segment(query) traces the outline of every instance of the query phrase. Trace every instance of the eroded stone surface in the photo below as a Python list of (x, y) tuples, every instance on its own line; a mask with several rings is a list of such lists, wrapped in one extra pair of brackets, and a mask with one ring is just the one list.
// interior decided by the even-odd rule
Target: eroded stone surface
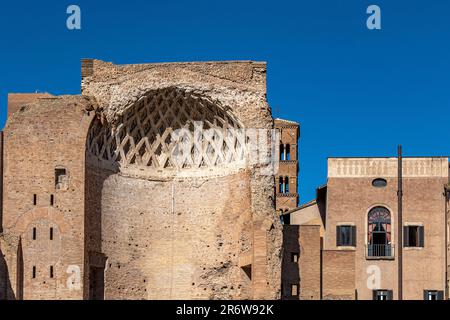
[[(10, 298), (31, 298), (70, 299), (93, 298), (120, 299), (270, 299), (279, 297), (281, 233), (278, 217), (275, 211), (274, 177), (265, 170), (268, 164), (249, 161), (242, 152), (243, 162), (230, 161), (218, 164), (216, 151), (208, 165), (198, 165), (194, 172), (186, 174), (167, 174), (165, 164), (153, 167), (152, 175), (145, 172), (151, 167), (142, 164), (152, 156), (136, 147), (146, 135), (153, 139), (164, 133), (151, 130), (134, 131), (134, 121), (127, 122), (128, 117), (146, 122), (137, 104), (163, 92), (170, 94), (181, 92), (189, 99), (199, 99), (200, 105), (188, 103), (183, 107), (185, 119), (165, 122), (164, 132), (174, 125), (183, 126), (198, 120), (209, 120), (209, 126), (272, 130), (274, 124), (266, 98), (265, 63), (245, 62), (175, 63), (119, 66), (96, 60), (84, 60), (82, 67), (82, 96), (47, 97), (24, 105), (10, 116), (3, 135), (4, 145), (3, 167), (4, 173), (3, 234), (0, 249), (6, 255), (1, 270), (8, 270), (8, 294)], [(135, 152), (129, 153), (126, 144), (130, 139), (117, 139), (120, 147), (104, 140), (110, 148), (105, 154), (101, 140), (92, 139), (91, 133), (105, 130), (113, 135), (126, 123), (125, 135), (132, 136)], [(156, 145), (149, 144), (145, 147), (162, 159), (169, 148), (167, 142), (158, 153)], [(226, 146), (240, 154), (234, 140)], [(118, 150), (126, 161), (110, 155)], [(174, 118), (180, 115), (181, 109), (171, 113)], [(201, 108), (211, 108), (208, 117)], [(192, 108), (200, 108), (200, 112), (191, 112)], [(157, 103), (153, 107), (162, 108), (163, 104)], [(53, 239), (48, 238), (51, 227)]]

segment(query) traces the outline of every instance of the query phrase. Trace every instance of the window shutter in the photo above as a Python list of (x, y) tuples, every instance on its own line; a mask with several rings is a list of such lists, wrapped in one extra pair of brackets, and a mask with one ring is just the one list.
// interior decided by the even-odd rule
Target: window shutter
[(356, 226), (352, 226), (351, 229), (351, 245), (356, 247)]
[(392, 290), (388, 290), (387, 293), (387, 300), (393, 300), (393, 291)]
[(338, 226), (336, 228), (336, 244), (337, 246), (341, 246), (341, 228), (342, 227)]
[(444, 300), (444, 295), (443, 293), (445, 292), (441, 291), (438, 291), (437, 294), (437, 300)]
[(428, 290), (424, 290), (423, 293), (423, 300), (428, 300)]
[(419, 247), (424, 247), (424, 226), (420, 226), (419, 229)]
[(409, 227), (405, 226), (403, 228), (403, 247), (409, 247)]

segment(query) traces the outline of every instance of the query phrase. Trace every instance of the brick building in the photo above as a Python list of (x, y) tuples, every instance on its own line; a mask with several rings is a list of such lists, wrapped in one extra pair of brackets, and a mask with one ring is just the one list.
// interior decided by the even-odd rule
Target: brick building
[[(290, 245), (285, 248), (285, 256), (292, 271), (284, 279), (283, 298), (288, 299), (343, 299), (384, 300), (388, 299), (427, 300), (448, 298), (448, 257), (449, 163), (446, 157), (401, 158), (329, 158), (328, 163), (328, 180), (326, 185), (317, 189), (317, 196), (314, 201), (286, 213), (290, 218), (291, 225), (285, 226), (296, 230), (299, 241), (295, 241), (295, 234), (289, 233)], [(320, 264), (311, 264), (311, 256), (319, 257)], [(293, 269), (301, 275), (295, 279)], [(304, 242), (306, 236), (312, 241)], [(302, 253), (306, 261), (302, 262)]]
[(440, 299), (448, 296), (448, 213), (450, 192), (448, 158), (335, 158), (328, 159), (328, 183), (317, 189), (316, 199), (298, 207), (298, 153), (299, 123), (273, 118), (266, 97), (266, 63), (248, 61), (120, 65), (87, 59), (82, 62), (82, 95), (56, 96), (49, 94), (9, 94), (8, 99), (8, 121), (0, 136), (0, 299), (356, 299)]
[(299, 167), (298, 162), (298, 141), (300, 132), (298, 123), (291, 121), (278, 118), (274, 120), (274, 128), (279, 131), (280, 138), (279, 155), (279, 164), (276, 189), (276, 209), (281, 214), (297, 207), (299, 199), (298, 194), (297, 185), (298, 171)]
[[(17, 299), (275, 299), (280, 298), (282, 227), (275, 209), (276, 203), (273, 146), (274, 121), (266, 97), (266, 63), (248, 61), (117, 65), (97, 60), (82, 60), (82, 94), (73, 96), (53, 96), (49, 94), (10, 94), (8, 98), (8, 119), (0, 140), (1, 200), (0, 227), (0, 298)], [(288, 207), (296, 205), (296, 172), (287, 170), (286, 175), (291, 181)], [(296, 156), (296, 144), (292, 143), (290, 154)]]

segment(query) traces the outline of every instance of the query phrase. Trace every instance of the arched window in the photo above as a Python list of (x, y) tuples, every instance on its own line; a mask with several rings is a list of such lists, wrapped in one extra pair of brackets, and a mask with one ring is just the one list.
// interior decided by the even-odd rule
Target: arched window
[(369, 211), (368, 218), (368, 255), (376, 257), (391, 256), (391, 215), (388, 209), (384, 207), (378, 206), (373, 208)]
[(285, 149), (284, 144), (280, 144), (280, 160), (283, 161), (285, 160)]
[(289, 178), (287, 177), (285, 177), (284, 182), (284, 193), (289, 193)]
[(283, 178), (281, 177), (279, 177), (279, 193), (284, 193), (284, 185)]
[(290, 145), (288, 144), (287, 143), (285, 148), (286, 152), (286, 156), (285, 159), (289, 161), (290, 159), (291, 161), (290, 152)]

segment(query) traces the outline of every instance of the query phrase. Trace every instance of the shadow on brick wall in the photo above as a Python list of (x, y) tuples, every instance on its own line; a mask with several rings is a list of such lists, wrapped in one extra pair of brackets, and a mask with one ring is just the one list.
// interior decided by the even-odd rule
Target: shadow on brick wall
[(9, 275), (8, 269), (4, 255), (1, 249), (0, 250), (0, 300), (15, 300), (16, 298), (14, 295), (9, 277), (8, 275)]
[(299, 236), (299, 225), (283, 225), (283, 247), (282, 268), (281, 272), (282, 286), (281, 300), (299, 300), (300, 282), (299, 266), (298, 261), (300, 253)]
[(103, 300), (105, 287), (104, 278), (105, 263), (107, 258), (102, 251), (102, 199), (103, 185), (110, 175), (116, 174), (117, 172), (106, 170), (96, 166), (91, 163), (87, 162), (86, 166), (85, 199), (86, 213), (85, 217), (86, 237), (86, 248), (88, 260), (86, 265), (87, 271), (84, 284), (87, 289), (87, 294), (86, 298), (90, 300)]

